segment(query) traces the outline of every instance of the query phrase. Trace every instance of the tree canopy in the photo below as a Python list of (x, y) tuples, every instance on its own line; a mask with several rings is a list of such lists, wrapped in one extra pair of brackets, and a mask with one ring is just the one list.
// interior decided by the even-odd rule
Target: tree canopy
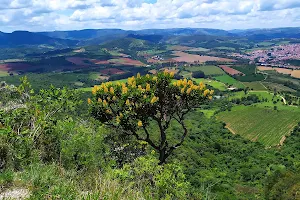
[[(155, 75), (150, 75), (142, 76), (138, 73), (136, 77), (129, 78), (127, 83), (114, 83), (110, 82), (104, 83), (99, 86), (94, 86), (92, 91), (93, 95), (92, 99), (88, 99), (91, 109), (91, 113), (94, 118), (110, 126), (117, 128), (121, 128), (126, 134), (135, 136), (137, 140), (145, 141), (154, 148), (159, 154), (160, 164), (163, 164), (173, 151), (182, 145), (188, 133), (184, 120), (185, 115), (195, 108), (212, 99), (213, 90), (206, 89), (205, 85), (201, 83), (197, 86), (192, 80), (182, 79), (177, 81), (173, 81), (174, 74), (166, 72)], [(177, 137), (173, 135), (167, 135), (167, 131), (173, 119), (180, 124), (183, 130), (181, 136)], [(150, 130), (150, 126), (153, 122), (158, 127), (159, 133), (158, 140)], [(171, 145), (169, 137), (177, 139), (172, 141)]]

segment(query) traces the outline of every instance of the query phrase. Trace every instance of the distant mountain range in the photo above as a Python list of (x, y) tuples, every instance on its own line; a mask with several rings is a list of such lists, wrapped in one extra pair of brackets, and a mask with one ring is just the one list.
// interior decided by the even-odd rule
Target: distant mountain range
[(219, 37), (246, 38), (250, 40), (259, 41), (280, 38), (295, 38), (300, 39), (300, 28), (296, 27), (297, 28), (286, 28), (264, 29), (234, 30), (229, 30), (229, 31), (217, 29), (197, 28), (185, 28), (163, 29), (148, 29), (135, 31), (118, 29), (92, 29), (69, 31), (39, 32), (17, 31), (10, 33), (6, 33), (0, 32), (0, 46), (13, 47), (23, 45), (39, 45), (44, 44), (54, 46), (62, 46), (67, 47), (79, 45), (95, 45), (105, 43), (105, 42), (126, 37), (144, 40), (152, 42), (163, 42), (173, 40), (171, 39), (181, 37), (182, 40), (188, 37), (194, 37), (199, 40), (204, 39), (209, 39)]
[(53, 46), (72, 46), (77, 45), (78, 41), (67, 39), (63, 39), (51, 37), (47, 36), (43, 34), (30, 32), (26, 31), (16, 31), (12, 33), (6, 33), (0, 32), (0, 46), (15, 47), (15, 46), (26, 45), (38, 45), (45, 44)]

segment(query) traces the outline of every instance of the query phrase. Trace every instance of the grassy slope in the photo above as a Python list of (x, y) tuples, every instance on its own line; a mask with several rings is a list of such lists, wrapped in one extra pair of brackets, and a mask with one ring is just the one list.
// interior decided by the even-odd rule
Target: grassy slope
[(224, 75), (215, 77), (213, 77), (217, 80), (226, 84), (236, 86), (234, 87), (243, 88), (246, 87), (241, 83), (235, 79), (228, 75)]
[(203, 82), (204, 84), (209, 85), (213, 87), (222, 91), (228, 90), (227, 89), (227, 88), (225, 84), (221, 82), (213, 80), (206, 79), (202, 78), (197, 78), (199, 79), (193, 79), (198, 83)]
[(300, 108), (292, 109), (280, 109), (278, 112), (270, 108), (266, 108), (251, 106), (238, 106), (229, 111), (223, 112), (217, 115), (217, 118), (225, 122), (230, 129), (233, 133), (238, 134), (250, 140), (254, 141), (258, 141), (262, 143), (267, 146), (278, 145), (283, 136), (289, 134), (292, 129), (296, 126), (299, 120), (300, 116)]

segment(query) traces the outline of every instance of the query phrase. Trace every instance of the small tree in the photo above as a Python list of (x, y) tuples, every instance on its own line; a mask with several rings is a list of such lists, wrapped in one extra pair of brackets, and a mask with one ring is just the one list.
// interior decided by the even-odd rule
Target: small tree
[[(123, 129), (127, 135), (132, 135), (138, 140), (146, 142), (156, 150), (159, 154), (160, 164), (163, 164), (173, 151), (183, 144), (188, 132), (184, 119), (187, 114), (194, 108), (202, 104), (212, 98), (213, 91), (206, 89), (204, 84), (194, 85), (193, 81), (179, 80), (172, 83), (174, 74), (166, 72), (160, 73), (155, 76), (150, 75), (133, 77), (129, 78), (127, 83), (115, 83), (107, 82), (99, 86), (95, 86), (92, 91), (93, 95), (93, 99), (88, 99), (91, 109), (91, 113), (94, 118), (110, 126)], [(183, 132), (181, 136), (176, 143), (170, 144), (170, 136), (167, 137), (167, 131), (172, 120), (176, 121), (181, 125)], [(157, 125), (159, 132), (158, 141), (155, 133), (151, 133), (149, 126), (152, 122)]]
[(200, 71), (196, 71), (192, 73), (192, 77), (195, 78), (205, 78), (205, 73), (204, 72), (199, 70)]

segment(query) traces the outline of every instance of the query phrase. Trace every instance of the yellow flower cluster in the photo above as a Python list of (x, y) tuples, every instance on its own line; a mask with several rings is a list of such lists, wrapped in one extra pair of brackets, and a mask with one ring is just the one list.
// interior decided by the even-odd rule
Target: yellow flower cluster
[(94, 96), (97, 92), (98, 91), (100, 90), (99, 86), (95, 85), (92, 89), (92, 93)]
[(151, 100), (150, 104), (151, 103), (152, 104), (156, 103), (159, 99), (158, 97), (154, 96)]
[(112, 87), (110, 87), (110, 92), (113, 96), (114, 94), (114, 88)]
[(128, 93), (128, 87), (127, 89), (126, 84), (123, 83), (122, 86), (122, 93), (123, 95)]
[(132, 85), (135, 80), (135, 77), (133, 76), (129, 78), (128, 79), (128, 85)]
[(143, 124), (141, 120), (138, 121), (138, 126), (141, 127), (143, 126)]
[(150, 84), (147, 83), (146, 86), (146, 91), (149, 92), (151, 88)]

